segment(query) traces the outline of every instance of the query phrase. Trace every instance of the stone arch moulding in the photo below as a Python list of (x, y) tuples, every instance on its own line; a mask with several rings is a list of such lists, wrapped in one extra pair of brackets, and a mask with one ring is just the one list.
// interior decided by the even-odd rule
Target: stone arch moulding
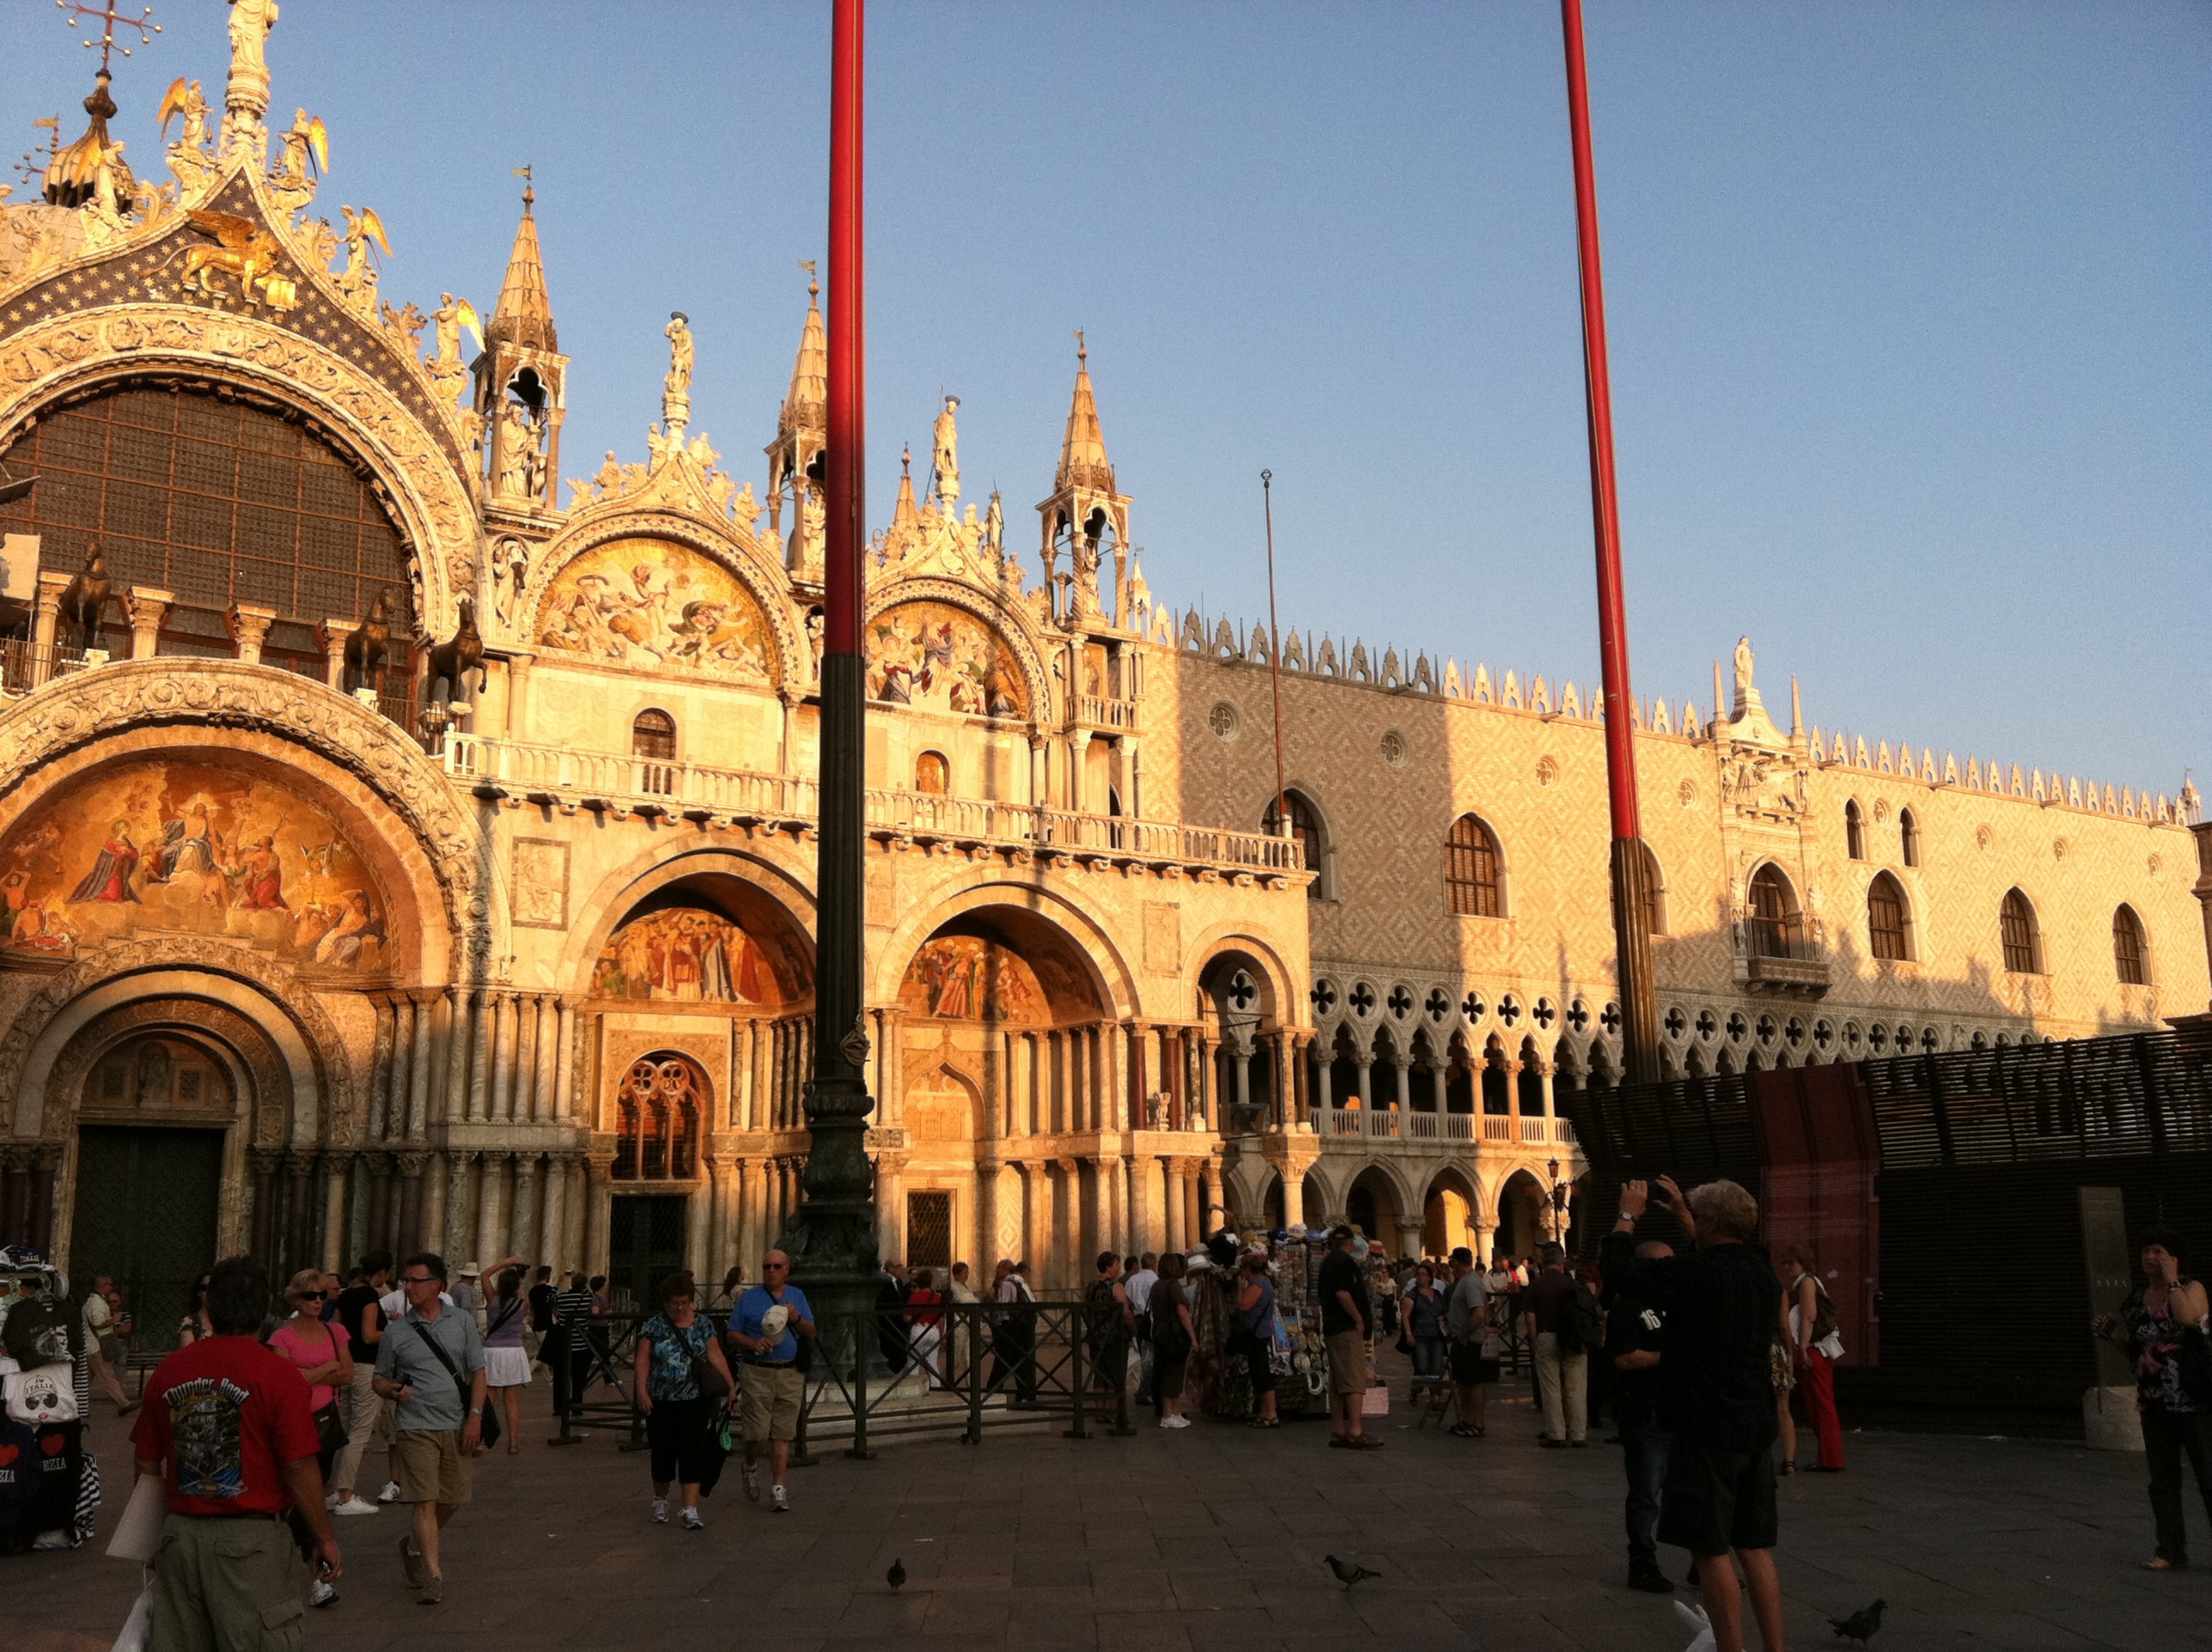
[(233, 1087), (233, 1109), (219, 1120), (226, 1125), (265, 1107), (280, 1107), (288, 1125), (291, 1116), (290, 1063), (279, 1054), (277, 1044), (261, 1026), (227, 1004), (204, 997), (136, 995), (88, 1019), (64, 1044), (46, 1080), (46, 1093), (65, 1098), (78, 1096), (78, 1117), (81, 1119), (88, 1100), (84, 1087), (111, 1052), (149, 1033), (195, 1044), (222, 1064)]
[[(1348, 1161), (1335, 1196), (1338, 1209), (1348, 1208), (1349, 1195), (1359, 1180), (1371, 1172), (1389, 1187), (1401, 1218), (1422, 1206), (1426, 1183), (1417, 1184), (1403, 1162), (1379, 1157), (1363, 1161)], [(1388, 1246), (1395, 1244), (1396, 1235), (1369, 1234), (1371, 1240), (1384, 1240)]]
[(557, 981), (565, 990), (589, 981), (594, 965), (616, 929), (637, 905), (672, 884), (699, 877), (723, 875), (754, 887), (784, 911), (804, 948), (810, 970), (814, 966), (816, 903), (813, 893), (795, 873), (755, 854), (720, 845), (703, 844), (670, 856), (664, 850), (649, 850), (603, 878), (589, 894), (583, 910), (593, 915), (588, 923), (572, 926), (559, 964)]
[[(173, 658), (110, 663), (50, 683), (0, 715), (0, 792), (20, 811), (88, 770), (116, 758), (159, 757), (173, 761), (197, 746), (188, 732), (223, 730), (210, 749), (234, 761), (242, 749), (280, 766), (335, 803), (395, 885), (387, 896), (403, 892), (415, 915), (419, 952), (410, 973), (439, 980), (454, 966), (457, 941), (479, 965), (488, 954), (490, 910), (480, 879), (477, 834), (442, 772), (399, 727), (351, 698), (277, 668), (208, 659), (180, 672)], [(336, 782), (339, 776), (365, 789), (378, 805), (397, 815), (406, 831), (403, 839), (379, 826), (376, 813)], [(338, 772), (334, 777), (299, 759), (303, 750)]]
[(293, 1090), (293, 1114), (287, 1134), (292, 1141), (350, 1144), (359, 1134), (361, 1095), (340, 1032), (312, 991), (288, 969), (239, 948), (189, 936), (121, 943), (87, 956), (52, 980), (20, 1010), (0, 1041), (0, 1103), (17, 1140), (45, 1134), (46, 1087), (56, 1059), (75, 1033), (100, 1014), (140, 996), (206, 997), (229, 1005), (268, 1034), (286, 1063)]
[(476, 595), (482, 544), (470, 485), (415, 415), (366, 373), (335, 353), (250, 316), (188, 306), (133, 304), (126, 310), (73, 311), (35, 325), (0, 345), (0, 447), (4, 447), (38, 411), (59, 398), (134, 380), (194, 376), (234, 385), (322, 422), (328, 435), (373, 476), (409, 548), (418, 620), (431, 635), (446, 636), (457, 624), (457, 598)]
[(1025, 676), (1029, 702), (1028, 725), (1033, 728), (1056, 726), (1056, 695), (1030, 620), (1015, 608), (979, 587), (941, 577), (924, 576), (896, 580), (883, 587), (872, 586), (863, 617), (864, 639), (866, 626), (887, 610), (909, 602), (935, 602), (961, 609), (998, 634), (1016, 660)]
[(875, 950), (875, 965), (866, 997), (872, 1004), (895, 1004), (910, 964), (924, 942), (946, 923), (980, 908), (1012, 906), (1046, 921), (1062, 933), (1089, 966), (1094, 987), (1109, 1018), (1121, 1020), (1141, 1013), (1133, 973), (1102, 922), (1058, 892), (1009, 881), (987, 871), (979, 871), (975, 880), (930, 900), (915, 902), (908, 916)]
[(1310, 984), (1279, 948), (1231, 922), (1215, 926), (1202, 932), (1187, 951), (1187, 961), (1180, 980), (1194, 995), (1213, 958), (1229, 950), (1245, 952), (1261, 965), (1263, 977), (1263, 1013), (1271, 1015), (1280, 1027), (1297, 1027), (1310, 1024), (1304, 1018), (1311, 1004), (1306, 995)]
[(526, 647), (549, 664), (562, 660), (562, 653), (537, 651), (530, 640), (539, 635), (540, 609), (559, 574), (577, 559), (604, 546), (627, 539), (657, 539), (678, 544), (709, 559), (731, 576), (758, 605), (771, 626), (777, 655), (771, 673), (778, 692), (795, 692), (804, 687), (810, 667), (810, 646), (803, 639), (795, 607), (779, 566), (769, 563), (759, 547), (730, 523), (663, 509), (642, 509), (632, 502), (590, 508), (540, 550), (526, 583), (519, 632)]
[(1495, 1201), (1491, 1192), (1484, 1187), (1480, 1175), (1471, 1167), (1456, 1163), (1430, 1164), (1424, 1179), (1421, 1197), (1425, 1210), (1427, 1197), (1453, 1184), (1468, 1199), (1470, 1221), (1476, 1224), (1494, 1220)]

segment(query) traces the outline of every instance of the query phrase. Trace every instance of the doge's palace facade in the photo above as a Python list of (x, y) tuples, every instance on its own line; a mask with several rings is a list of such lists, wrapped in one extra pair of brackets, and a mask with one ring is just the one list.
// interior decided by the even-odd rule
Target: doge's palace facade
[[(449, 293), (428, 313), (384, 296), (386, 236), (373, 210), (318, 207), (319, 120), (270, 134), (258, 57), (212, 107), (196, 81), (171, 88), (167, 182), (134, 178), (97, 110), (30, 204), (0, 205), (0, 461), (35, 487), (7, 504), (0, 825), (0, 1241), (30, 1239), (165, 1299), (215, 1254), (248, 1246), (284, 1269), (390, 1246), (614, 1270), (618, 1287), (758, 1256), (796, 1202), (811, 1021), (825, 333), (810, 294), (757, 497), (693, 420), (689, 321), (671, 316), (662, 412), (640, 459), (561, 464), (569, 382), (529, 193), (489, 315)], [(1356, 1220), (1393, 1247), (1535, 1243), (1543, 1195), (1580, 1164), (1558, 1094), (1620, 1072), (1607, 895), (1601, 709), (1573, 686), (1286, 633), (1281, 642), (1290, 818), (1274, 807), (1266, 630), (1175, 614), (1149, 595), (1082, 356), (1032, 557), (996, 496), (963, 496), (956, 401), (943, 406), (869, 559), (868, 990), (882, 1249), (925, 1263), (1028, 1255), (1048, 1285), (1073, 1285), (1097, 1248), (1189, 1244), (1220, 1221)], [(2193, 803), (1820, 731), (1766, 711), (1747, 643), (1710, 706), (1632, 706), (1661, 895), (1652, 922), (1670, 1071), (1683, 1074), (2150, 1026), (2207, 998)]]

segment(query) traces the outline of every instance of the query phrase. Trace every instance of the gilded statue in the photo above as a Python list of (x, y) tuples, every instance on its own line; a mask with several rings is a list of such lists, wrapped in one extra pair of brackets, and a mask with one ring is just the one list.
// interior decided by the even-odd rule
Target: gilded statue
[(297, 191), (310, 188), (314, 179), (328, 171), (326, 127), (319, 117), (311, 118), (303, 108), (296, 109), (294, 125), (282, 134), (283, 160), (271, 180), (280, 188)]
[(358, 308), (373, 312), (377, 274), (370, 261), (369, 247), (372, 242), (388, 257), (391, 252), (383, 226), (374, 210), (341, 205), (346, 226), (344, 238), (346, 262), (337, 279), (341, 292)]
[(481, 327), (479, 318), (470, 303), (448, 292), (442, 294), (442, 304), (431, 312), (436, 361), (459, 366), (459, 333), (465, 327), (474, 338), (477, 350), (480, 352), (482, 346)]
[(942, 410), (934, 421), (933, 438), (933, 464), (935, 474), (935, 490), (939, 498), (949, 505), (957, 501), (960, 490), (957, 455), (957, 435), (955, 414), (960, 403), (958, 396), (946, 395)]
[(196, 244), (180, 249), (186, 260), (180, 283), (183, 289), (211, 296), (219, 293), (212, 278), (218, 273), (227, 273), (236, 280), (240, 298), (250, 303), (260, 302), (263, 282), (275, 270), (280, 250), (274, 237), (250, 219), (227, 213), (198, 209), (186, 215), (194, 228), (215, 239), (216, 245)]
[(991, 496), (984, 520), (984, 544), (994, 561), (1001, 560), (1003, 554), (1003, 535), (1004, 523), (1000, 493), (995, 488)]
[(180, 116), (184, 122), (179, 142), (187, 150), (204, 150), (210, 137), (208, 124), (209, 106), (204, 97), (201, 81), (178, 78), (167, 90), (158, 113), (158, 130), (165, 143), (171, 122)]

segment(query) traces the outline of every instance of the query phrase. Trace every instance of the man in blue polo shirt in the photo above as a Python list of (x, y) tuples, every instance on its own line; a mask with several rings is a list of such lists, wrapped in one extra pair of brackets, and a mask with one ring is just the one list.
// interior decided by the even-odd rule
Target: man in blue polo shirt
[(727, 1338), (742, 1365), (740, 1416), (744, 1441), (743, 1485), (749, 1500), (759, 1500), (758, 1459), (765, 1444), (772, 1457), (771, 1507), (775, 1513), (788, 1511), (786, 1481), (791, 1442), (795, 1438), (803, 1388), (803, 1376), (798, 1367), (799, 1338), (817, 1335), (810, 1308), (803, 1292), (787, 1283), (790, 1264), (785, 1252), (772, 1249), (763, 1262), (764, 1282), (747, 1290), (733, 1308), (728, 1325)]

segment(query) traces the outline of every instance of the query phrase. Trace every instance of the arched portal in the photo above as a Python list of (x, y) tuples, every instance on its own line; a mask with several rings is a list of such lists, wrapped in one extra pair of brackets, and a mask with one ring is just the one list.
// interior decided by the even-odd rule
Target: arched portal
[(1520, 1169), (1510, 1175), (1498, 1195), (1497, 1225), (1494, 1236), (1494, 1254), (1531, 1258), (1551, 1236), (1547, 1193), (1533, 1173)]
[(1463, 1173), (1451, 1169), (1439, 1173), (1432, 1180), (1425, 1199), (1422, 1243), (1425, 1255), (1448, 1257), (1453, 1249), (1463, 1246), (1477, 1249), (1477, 1198), (1472, 1187)]
[(1346, 1196), (1346, 1219), (1371, 1242), (1395, 1256), (1401, 1247), (1400, 1233), (1403, 1215), (1397, 1189), (1388, 1175), (1379, 1167), (1370, 1166), (1356, 1177)]

